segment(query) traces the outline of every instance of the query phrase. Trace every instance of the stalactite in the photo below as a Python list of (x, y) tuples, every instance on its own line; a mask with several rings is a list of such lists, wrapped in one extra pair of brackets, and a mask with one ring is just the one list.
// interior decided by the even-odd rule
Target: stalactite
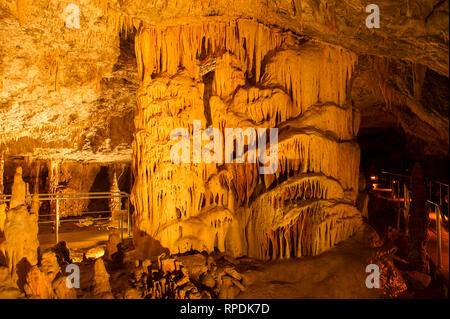
[[(354, 234), (359, 228), (362, 221), (360, 213), (354, 206), (342, 203), (336, 204), (332, 202), (322, 201), (307, 206), (299, 207), (295, 213), (289, 212), (293, 218), (281, 221), (278, 227), (274, 229), (266, 231), (267, 235), (250, 239), (262, 243), (263, 251), (258, 257), (263, 259), (286, 258), (290, 258), (292, 253), (292, 257), (298, 257), (312, 255), (317, 255), (329, 249)], [(259, 215), (256, 219), (261, 221), (267, 218), (267, 214), (263, 215)], [(269, 246), (273, 248), (273, 254), (270, 253)]]
[[(292, 97), (293, 102), (296, 107), (294, 114), (298, 115), (303, 113), (312, 105), (322, 102), (333, 102), (339, 105), (345, 105), (347, 101), (346, 93), (347, 91), (347, 84), (350, 79), (357, 57), (355, 54), (340, 48), (312, 44), (302, 46), (300, 50), (286, 50), (281, 52), (267, 63), (265, 76), (262, 81), (265, 85), (281, 85)], [(298, 69), (298, 65), (302, 65), (302, 68)], [(330, 73), (329, 70), (336, 70)]]
[(141, 62), (150, 73), (168, 72), (170, 74), (175, 74), (179, 67), (184, 67), (192, 78), (198, 78), (198, 66), (196, 62), (202, 50), (202, 42), (211, 43), (210, 51), (206, 54), (220, 54), (220, 52), (229, 51), (234, 55), (243, 67), (243, 72), (250, 72), (254, 69), (256, 73), (253, 75), (258, 83), (260, 77), (263, 58), (270, 51), (281, 47), (286, 40), (291, 39), (293, 35), (274, 31), (263, 25), (250, 20), (241, 19), (236, 21), (223, 22), (223, 21), (201, 23), (177, 26), (145, 26), (137, 39), (142, 42), (137, 46), (142, 50)]
[(372, 61), (375, 73), (377, 77), (379, 87), (381, 91), (384, 98), (387, 110), (391, 110), (393, 105), (393, 104), (397, 104), (396, 96), (394, 91), (389, 85), (390, 64), (388, 59), (386, 58), (372, 57)]
[[(106, 11), (107, 17), (107, 21), (114, 29), (117, 32), (123, 33), (126, 39), (129, 36), (140, 22), (140, 20), (129, 16), (119, 11), (115, 10), (108, 6)], [(103, 9), (103, 3), (102, 6)]]
[(427, 69), (427, 67), (421, 64), (415, 63), (414, 62), (412, 66), (413, 82), (413, 88), (414, 96), (419, 102), (422, 98), (422, 88), (425, 80)]
[(17, 16), (21, 27), (23, 26), (26, 20), (26, 15), (28, 3), (28, 0), (16, 0), (17, 12)]
[[(48, 177), (49, 193), (52, 194), (57, 194), (60, 180), (60, 163), (57, 161), (52, 161), (49, 163), (49, 167), (48, 171), (49, 173)], [(53, 214), (52, 219), (53, 220), (57, 219), (54, 215), (56, 214), (56, 205), (57, 205), (55, 200), (50, 201), (50, 214)]]

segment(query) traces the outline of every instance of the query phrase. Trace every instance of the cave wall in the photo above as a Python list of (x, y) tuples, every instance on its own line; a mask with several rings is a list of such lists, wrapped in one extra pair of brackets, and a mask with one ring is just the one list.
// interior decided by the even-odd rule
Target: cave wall
[[(383, 110), (394, 114), (405, 132), (418, 140), (428, 153), (448, 156), (448, 110), (448, 104), (444, 104), (448, 77), (448, 1), (416, 0), (382, 0), (377, 3), (381, 13), (381, 29), (368, 29), (365, 25), (365, 2), (358, 0), (339, 1), (331, 0), (254, 0), (250, 3), (244, 0), (197, 0), (181, 2), (177, 0), (153, 1), (106, 0), (36, 1), (1, 0), (0, 6), (0, 123), (6, 123), (0, 127), (0, 148), (13, 156), (34, 155), (41, 158), (55, 158), (101, 162), (131, 160), (132, 120), (136, 106), (135, 93), (139, 85), (134, 54), (130, 54), (126, 42), (132, 42), (140, 24), (173, 26), (186, 25), (216, 17), (226, 22), (240, 17), (256, 21), (265, 25), (291, 31), (303, 37), (337, 45), (376, 62), (368, 70), (369, 84), (357, 77), (360, 86), (371, 86), (372, 96), (381, 97), (381, 103), (396, 104)], [(70, 3), (80, 8), (80, 29), (67, 28), (66, 21), (68, 14), (65, 10)], [(414, 88), (425, 86), (421, 98), (409, 88), (411, 79), (415, 79)], [(356, 99), (353, 104), (359, 108), (371, 107), (370, 103)]]
[[(121, 35), (114, 22), (109, 21), (97, 1), (82, 0), (74, 1), (18, 1), (2, 0), (0, 4), (0, 123), (7, 123), (0, 128), (0, 151), (5, 152), (10, 156), (32, 156), (42, 159), (78, 160), (104, 162), (131, 160), (131, 142), (137, 82), (135, 58), (128, 52), (134, 53), (132, 40), (127, 44), (127, 35)], [(69, 4), (77, 4), (80, 9), (80, 28), (69, 28), (66, 24), (68, 16), (66, 9)]]

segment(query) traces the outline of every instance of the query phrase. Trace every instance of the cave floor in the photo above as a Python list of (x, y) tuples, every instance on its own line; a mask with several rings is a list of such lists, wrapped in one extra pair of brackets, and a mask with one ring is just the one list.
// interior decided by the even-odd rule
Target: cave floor
[(328, 251), (316, 256), (261, 263), (247, 262), (243, 261), (237, 266), (251, 283), (246, 290), (240, 294), (237, 298), (248, 299), (348, 299), (377, 299), (383, 297), (383, 291), (379, 289), (368, 289), (364, 283), (368, 275), (365, 270), (372, 251), (367, 235), (363, 231), (359, 233)]
[[(63, 241), (66, 242), (69, 248), (82, 249), (91, 248), (105, 244), (108, 240), (109, 235), (112, 230), (119, 231), (118, 227), (112, 227), (108, 224), (105, 228), (105, 224), (97, 223), (87, 226), (78, 226), (74, 223), (62, 223), (59, 232), (59, 241)], [(40, 225), (38, 237), (41, 249), (45, 250), (52, 247), (56, 244), (54, 231), (52, 225)], [(124, 239), (129, 238), (127, 229), (125, 228), (123, 233)]]

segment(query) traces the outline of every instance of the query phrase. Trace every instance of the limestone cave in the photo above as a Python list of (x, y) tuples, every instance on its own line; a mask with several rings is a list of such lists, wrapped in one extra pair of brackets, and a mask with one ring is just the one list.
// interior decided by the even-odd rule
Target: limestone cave
[(448, 299), (449, 117), (449, 0), (249, 0), (0, 0), (0, 299)]

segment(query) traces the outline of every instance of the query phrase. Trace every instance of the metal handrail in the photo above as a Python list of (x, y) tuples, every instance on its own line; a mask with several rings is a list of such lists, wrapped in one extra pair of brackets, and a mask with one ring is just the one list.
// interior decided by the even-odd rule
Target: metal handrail
[[(442, 208), (444, 204), (443, 199), (442, 186), (447, 187), (447, 197), (450, 191), (449, 185), (441, 182), (432, 180), (427, 182), (429, 189), (430, 200), (427, 200), (427, 203), (432, 205), (435, 207), (436, 219), (436, 233), (437, 263), (437, 267), (439, 270), (442, 266), (442, 244), (441, 221), (441, 216)], [(397, 189), (394, 189), (392, 176), (395, 176), (405, 178), (409, 178), (409, 176), (389, 172), (385, 171), (382, 171), (379, 173), (390, 176), (390, 180), (391, 188), (394, 193), (394, 197), (396, 190), (400, 196), (400, 178), (397, 183)], [(431, 200), (432, 192), (431, 188), (433, 183), (438, 184), (439, 186), (439, 199), (440, 203), (437, 203)], [(408, 201), (410, 201), (411, 197), (411, 192), (407, 187), (406, 183), (402, 181), (403, 185), (404, 197), (404, 206), (407, 210)], [(397, 226), (399, 229), (400, 225), (400, 215), (398, 215)], [(449, 205), (448, 201), (446, 205)]]
[[(129, 195), (128, 193), (121, 191), (119, 192), (94, 192), (76, 193), (62, 193), (60, 194), (77, 195), (99, 195), (118, 194), (122, 194)], [(47, 195), (52, 196), (58, 194), (56, 193), (40, 193), (37, 195)], [(2, 194), (1, 196), (11, 197), (13, 195), (9, 194)], [(33, 196), (33, 194), (27, 194), (24, 196)]]
[(449, 187), (449, 185), (445, 183), (435, 180), (431, 180), (428, 182), (439, 184), (446, 187)]
[[(441, 209), (441, 211), (445, 204), (449, 213), (450, 209), (450, 199), (449, 201), (450, 195), (450, 187), (446, 184), (438, 181), (432, 180), (428, 181), (429, 199), (432, 200), (433, 198), (433, 193), (432, 188), (433, 184), (435, 184), (439, 185), (439, 204)], [(447, 187), (447, 202), (446, 204), (444, 200), (443, 187)]]
[[(59, 199), (100, 199), (123, 198), (128, 198), (130, 195), (124, 192), (115, 192), (111, 193), (103, 192), (101, 193), (65, 193), (43, 194), (38, 194), (38, 199), (44, 201), (54, 200)], [(12, 195), (0, 195), (0, 202), (10, 202)], [(35, 194), (26, 194), (25, 197), (27, 199), (32, 199)], [(88, 196), (92, 194), (95, 196)]]
[(409, 178), (409, 176), (401, 174), (389, 172), (387, 171), (381, 171), (380, 173), (388, 175), (391, 175), (400, 177), (404, 177)]
[[(56, 213), (52, 214), (39, 215), (39, 217), (47, 216), (56, 216), (55, 220), (47, 221), (38, 221), (39, 224), (54, 224), (55, 230), (55, 239), (57, 244), (59, 241), (59, 225), (61, 222), (78, 221), (80, 219), (67, 219), (61, 220), (59, 212), (59, 200), (79, 200), (86, 199), (84, 200), (103, 199), (126, 198), (126, 209), (121, 211), (126, 211), (127, 213), (128, 236), (131, 236), (131, 224), (130, 207), (131, 205), (130, 194), (120, 191), (118, 192), (103, 192), (81, 193), (68, 193), (38, 194), (38, 201), (52, 201), (56, 202), (56, 208), (55, 206)], [(12, 195), (8, 195), (0, 194), (0, 203), (6, 203), (11, 201)], [(120, 216), (119, 226), (121, 230), (121, 240), (123, 241), (124, 236), (123, 232), (124, 226), (123, 228), (124, 219), (122, 213)], [(82, 215), (104, 213), (111, 212), (113, 211), (100, 211), (98, 212), (88, 212), (84, 213)], [(25, 197), (28, 200), (32, 199), (37, 194), (26, 194)], [(106, 220), (112, 217), (104, 217), (106, 218), (99, 217), (91, 220)]]

